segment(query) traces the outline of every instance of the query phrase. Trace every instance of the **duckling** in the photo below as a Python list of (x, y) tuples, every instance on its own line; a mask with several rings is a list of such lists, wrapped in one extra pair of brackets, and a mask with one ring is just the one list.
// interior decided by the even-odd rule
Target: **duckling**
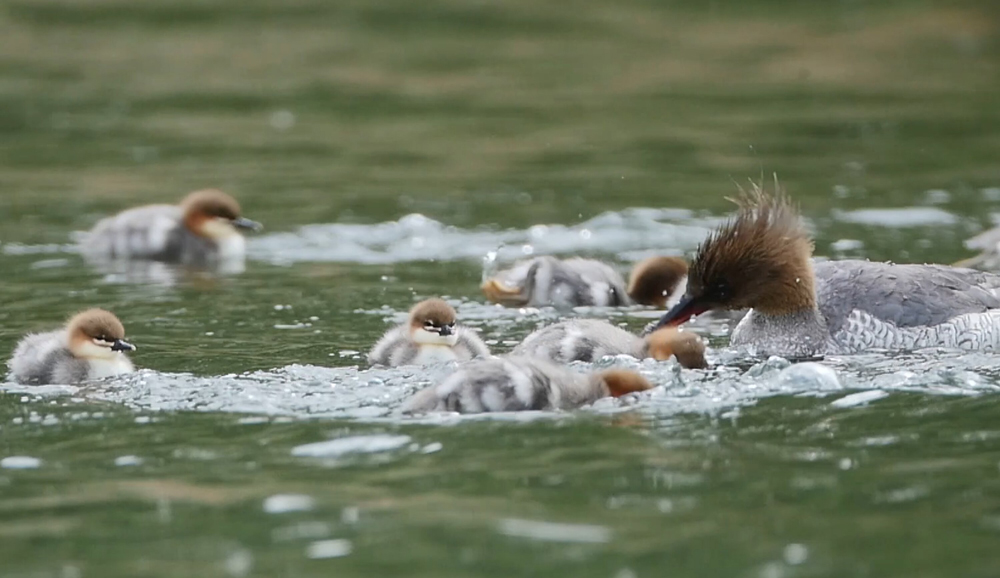
[(18, 344), (8, 364), (10, 371), (10, 379), (21, 384), (48, 384), (71, 385), (121, 374), (133, 372), (135, 368), (124, 352), (136, 350), (135, 346), (125, 341), (125, 330), (119, 319), (111, 312), (100, 309), (90, 309), (74, 315), (62, 330), (26, 335)]
[(405, 402), (402, 411), (408, 413), (447, 411), (466, 413), (537, 410), (563, 410), (576, 408), (608, 396), (618, 397), (629, 393), (647, 390), (653, 387), (647, 379), (636, 372), (624, 370), (610, 370), (584, 375), (539, 358), (509, 356), (477, 360), (465, 364), (439, 384), (420, 391)]
[(208, 189), (190, 193), (178, 205), (150, 205), (133, 208), (102, 220), (82, 240), (82, 251), (87, 256), (98, 259), (128, 259), (151, 260), (190, 265), (203, 265), (232, 260), (243, 260), (245, 253), (245, 240), (239, 229), (260, 230), (261, 224), (241, 216), (241, 207), (234, 198), (220, 190)]
[(658, 323), (659, 327), (679, 325), (695, 315), (714, 309), (750, 309), (731, 334), (731, 344), (759, 354), (792, 357), (857, 353), (874, 349), (897, 351), (934, 347), (974, 350), (1000, 350), (1000, 276), (973, 270), (939, 265), (899, 264), (852, 260), (816, 262), (812, 260), (813, 243), (802, 224), (798, 212), (780, 191), (772, 195), (757, 186), (739, 198), (737, 214), (703, 241), (691, 265), (686, 294)]
[(664, 307), (684, 292), (687, 264), (683, 259), (672, 257), (655, 257), (641, 261), (633, 268), (627, 288), (620, 274), (607, 264), (591, 259), (574, 258), (562, 260), (548, 255), (517, 263), (511, 268), (497, 273), (480, 286), (489, 301), (512, 307), (552, 305), (558, 307), (591, 306), (623, 306), (636, 303)]
[(549, 325), (530, 334), (512, 350), (511, 355), (539, 357), (559, 363), (567, 363), (575, 361), (592, 362), (605, 356), (627, 354), (639, 359), (652, 358), (662, 361), (674, 356), (684, 368), (703, 368), (707, 366), (704, 356), (705, 346), (698, 336), (690, 332), (683, 332), (667, 328), (639, 337), (621, 328), (602, 320), (590, 319), (572, 319)]
[(411, 309), (408, 322), (389, 330), (375, 345), (369, 355), (369, 363), (388, 366), (423, 365), (452, 361), (463, 361), (478, 357), (488, 357), (490, 353), (488, 348), (478, 336), (474, 330), (456, 325), (457, 314), (451, 306), (441, 299), (429, 299), (420, 302)]

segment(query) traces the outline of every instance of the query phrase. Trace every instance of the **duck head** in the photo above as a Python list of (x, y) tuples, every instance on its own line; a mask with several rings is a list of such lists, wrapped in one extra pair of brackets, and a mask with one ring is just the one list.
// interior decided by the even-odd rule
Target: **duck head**
[(782, 193), (769, 194), (755, 184), (750, 192), (745, 191), (735, 201), (738, 205), (737, 214), (710, 235), (699, 247), (689, 269), (686, 292), (678, 304), (664, 315), (656, 327), (676, 326), (699, 314), (715, 309), (738, 310), (750, 308), (765, 314), (780, 315), (815, 307), (814, 275), (811, 260), (813, 245), (796, 210)]
[(458, 337), (455, 326), (457, 316), (455, 310), (447, 303), (440, 299), (429, 299), (420, 302), (411, 309), (409, 319), (409, 327), (411, 339), (415, 342), (422, 345), (437, 345), (454, 346), (457, 342)]
[(627, 293), (634, 302), (644, 305), (665, 308), (671, 295), (675, 293), (684, 281), (688, 273), (688, 265), (685, 260), (677, 257), (650, 257), (636, 264), (633, 268), (629, 278)]
[(648, 355), (659, 362), (675, 357), (681, 366), (690, 369), (700, 369), (708, 367), (704, 356), (706, 348), (704, 343), (698, 335), (688, 331), (682, 331), (673, 327), (665, 327), (650, 334), (645, 338)]
[(125, 341), (125, 330), (119, 319), (111, 312), (101, 309), (89, 309), (75, 315), (67, 322), (68, 347), (75, 357), (82, 358), (111, 359), (125, 351), (134, 351), (137, 347)]
[(634, 371), (618, 369), (611, 369), (596, 374), (596, 378), (602, 382), (610, 396), (619, 397), (631, 393), (643, 391), (653, 388), (653, 384), (642, 375)]
[(258, 231), (262, 229), (260, 223), (253, 221), (242, 216), (239, 203), (231, 196), (217, 189), (206, 189), (190, 193), (181, 203), (185, 226), (194, 234), (214, 240), (220, 240), (239, 234), (239, 229)]

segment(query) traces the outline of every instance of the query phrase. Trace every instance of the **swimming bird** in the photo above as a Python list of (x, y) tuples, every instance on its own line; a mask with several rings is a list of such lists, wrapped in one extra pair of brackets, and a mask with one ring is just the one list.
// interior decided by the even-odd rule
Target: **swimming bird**
[(125, 331), (121, 322), (113, 313), (100, 309), (90, 309), (74, 315), (61, 330), (27, 335), (18, 344), (8, 364), (12, 381), (24, 384), (50, 384), (71, 385), (135, 371), (134, 367), (124, 352), (136, 350), (135, 346), (125, 341)]
[(663, 328), (644, 337), (640, 337), (603, 320), (591, 319), (570, 319), (547, 326), (530, 334), (512, 350), (511, 355), (540, 357), (558, 363), (568, 363), (574, 361), (592, 362), (605, 356), (627, 354), (639, 359), (652, 358), (662, 361), (674, 356), (682, 366), (690, 368), (703, 368), (707, 366), (704, 356), (705, 345), (696, 334), (671, 328)]
[(388, 366), (415, 365), (425, 365), (450, 361), (462, 361), (490, 355), (489, 349), (472, 329), (456, 325), (457, 314), (451, 306), (441, 299), (429, 299), (420, 302), (411, 309), (407, 323), (391, 329), (376, 343), (369, 355), (369, 363)]
[(439, 384), (422, 390), (405, 402), (402, 411), (408, 413), (443, 411), (466, 413), (537, 410), (573, 409), (608, 396), (619, 396), (652, 388), (652, 384), (644, 377), (636, 372), (624, 370), (610, 370), (584, 375), (539, 358), (509, 356), (477, 360), (465, 364)]
[(130, 259), (151, 260), (199, 266), (208, 265), (228, 260), (243, 260), (245, 253), (245, 240), (240, 230), (260, 230), (262, 225), (242, 216), (240, 204), (231, 196), (214, 188), (189, 193), (178, 205), (149, 205), (129, 209), (100, 221), (82, 240), (82, 251), (87, 256), (99, 259)]
[(690, 267), (686, 296), (661, 319), (658, 326), (674, 326), (711, 309), (750, 309), (731, 334), (731, 344), (759, 354), (792, 357), (856, 353), (871, 350), (907, 350), (931, 347), (970, 349), (997, 349), (1000, 345), (1000, 276), (967, 269), (936, 265), (898, 264), (852, 260), (812, 262), (813, 245), (795, 208), (783, 193), (768, 194), (758, 186), (738, 198), (738, 213), (702, 242)]
[(558, 307), (591, 306), (623, 306), (635, 303), (665, 307), (672, 298), (682, 294), (688, 266), (683, 259), (672, 257), (654, 257), (642, 261), (633, 268), (627, 288), (621, 275), (608, 264), (591, 259), (575, 258), (562, 260), (551, 256), (543, 256), (517, 263), (509, 269), (499, 272), (484, 282), (481, 287), (488, 300), (507, 306), (515, 307), (552, 305)]

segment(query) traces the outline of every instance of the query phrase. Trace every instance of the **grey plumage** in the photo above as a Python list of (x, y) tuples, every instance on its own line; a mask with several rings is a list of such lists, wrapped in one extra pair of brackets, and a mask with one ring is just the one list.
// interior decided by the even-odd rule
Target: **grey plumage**
[[(440, 346), (429, 346), (416, 343), (411, 339), (409, 325), (400, 325), (388, 331), (374, 346), (368, 356), (369, 362), (374, 365), (397, 366), (427, 363), (420, 359), (422, 350), (426, 351), (430, 348), (444, 348)], [(456, 326), (454, 330), (457, 340), (454, 346), (448, 348), (456, 361), (464, 361), (479, 357), (488, 357), (490, 352), (487, 346), (478, 336), (474, 330), (464, 327)], [(439, 357), (434, 361), (448, 361), (446, 357)]]
[(55, 331), (28, 335), (19, 342), (8, 363), (10, 370), (10, 378), (16, 382), (26, 384), (54, 384), (71, 385), (85, 381), (89, 378), (90, 368), (88, 361), (75, 358), (65, 344), (65, 331)]
[(871, 349), (911, 349), (936, 346), (969, 349), (1000, 349), (1000, 276), (973, 270), (936, 265), (910, 265), (848, 260), (815, 263), (817, 309), (790, 314), (786, 316), (767, 315), (751, 310), (733, 332), (732, 344), (756, 347), (760, 352), (787, 355), (810, 355), (820, 353), (853, 353)]
[(130, 209), (102, 220), (87, 234), (82, 243), (83, 253), (90, 258), (107, 260), (122, 259), (145, 259), (199, 266), (213, 264), (224, 256), (242, 257), (244, 240), (239, 234), (225, 242), (233, 244), (233, 255), (223, 255), (218, 243), (193, 233), (183, 224), (183, 212), (180, 206), (166, 205), (150, 205)]
[(583, 375), (538, 358), (511, 356), (472, 361), (465, 364), (438, 385), (420, 391), (405, 403), (402, 411), (406, 413), (440, 411), (467, 413), (537, 410), (572, 409), (609, 395), (608, 389), (599, 375)]
[(525, 305), (534, 307), (550, 305), (565, 307), (580, 306), (620, 306), (629, 303), (624, 280), (620, 274), (607, 264), (595, 260), (576, 258), (562, 260), (549, 256), (543, 256), (519, 263), (510, 269), (498, 274), (498, 279), (506, 286), (522, 288), (520, 292), (526, 301)]
[(643, 339), (605, 321), (593, 319), (571, 319), (549, 325), (530, 334), (511, 351), (512, 355), (518, 355), (539, 357), (560, 363), (568, 363), (574, 361), (590, 362), (609, 355), (627, 354), (639, 358), (645, 357), (645, 343)]

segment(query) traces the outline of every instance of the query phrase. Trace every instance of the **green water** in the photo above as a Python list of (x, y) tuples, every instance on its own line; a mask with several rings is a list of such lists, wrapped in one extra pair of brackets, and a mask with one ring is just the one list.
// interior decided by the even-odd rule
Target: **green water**
[[(848, 255), (902, 261), (951, 262), (969, 255), (960, 244), (1000, 210), (1000, 108), (1000, 13), (991, 2), (596, 2), (262, 2), (9, 1), (0, 7), (0, 347), (6, 353), (24, 332), (52, 327), (83, 306), (102, 306), (118, 312), (138, 350), (132, 359), (178, 386), (203, 385), (157, 412), (137, 394), (124, 405), (73, 395), (0, 394), (0, 455), (40, 458), (36, 469), (0, 469), (0, 577), (149, 576), (763, 576), (1000, 576), (1000, 406), (995, 395), (896, 392), (867, 406), (834, 408), (829, 397), (777, 395), (733, 409), (716, 400), (721, 378), (704, 375), (691, 393), (705, 413), (638, 411), (523, 422), (477, 421), (445, 425), (310, 418), (311, 398), (322, 393), (263, 375), (273, 399), (292, 398), (302, 410), (281, 418), (246, 419), (249, 401), (218, 376), (301, 365), (349, 369), (386, 327), (385, 320), (430, 294), (477, 301), (482, 264), (470, 259), (384, 264), (304, 262), (281, 266), (250, 259), (242, 276), (183, 278), (175, 287), (111, 282), (72, 253), (53, 249), (27, 254), (9, 247), (62, 244), (106, 214), (143, 202), (174, 202), (189, 190), (213, 185), (228, 190), (274, 235), (311, 223), (379, 223), (417, 212), (464, 231), (580, 221), (629, 207), (677, 207), (701, 216), (724, 214), (735, 182), (775, 171), (817, 231), (817, 252), (838, 257), (836, 240), (861, 240)], [(383, 434), (411, 436), (414, 446), (329, 461), (292, 456), (292, 448), (326, 439)], [(849, 223), (837, 215), (869, 207), (936, 209), (951, 217), (917, 226)], [(932, 386), (962, 385), (972, 372), (987, 386), (1000, 385), (992, 356), (932, 376)], [(498, 314), (476, 322), (491, 341), (517, 341), (537, 322)], [(298, 493), (314, 500), (306, 511), (267, 513), (265, 498)], [(851, 369), (842, 376), (851, 388), (886, 387), (880, 378)], [(416, 386), (426, 375), (390, 375), (390, 389)], [(351, 387), (344, 373), (321, 373), (334, 389)]]

